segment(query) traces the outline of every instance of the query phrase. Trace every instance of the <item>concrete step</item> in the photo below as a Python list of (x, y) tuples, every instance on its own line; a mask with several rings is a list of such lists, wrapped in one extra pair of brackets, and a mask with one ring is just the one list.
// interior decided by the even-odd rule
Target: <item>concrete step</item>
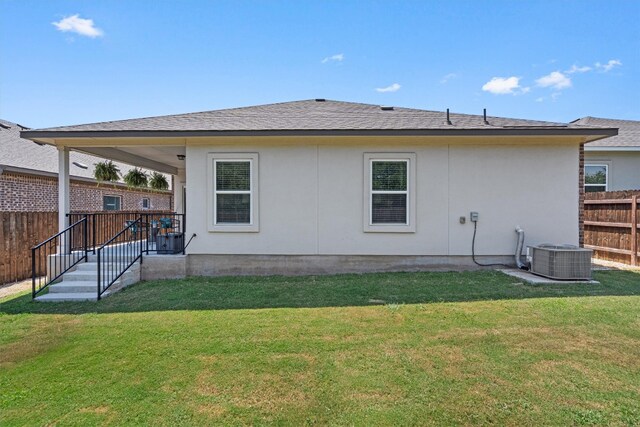
[[(117, 259), (121, 259), (126, 258), (127, 254), (118, 252), (114, 252), (110, 254), (108, 253), (103, 253), (101, 256), (103, 261), (111, 261)], [(139, 254), (139, 250), (137, 251), (132, 251), (128, 253), (128, 257), (131, 259), (135, 259)], [(89, 254), (87, 258), (89, 262), (97, 262), (97, 255)]]
[[(82, 263), (77, 264), (75, 271), (97, 271), (97, 262), (88, 262)], [(104, 264), (104, 262), (102, 266), (103, 270), (114, 269), (118, 269), (122, 268), (124, 263), (122, 264), (110, 263), (112, 264)], [(136, 266), (139, 266), (139, 262), (137, 262), (130, 268), (136, 268)]]
[(38, 296), (35, 299), (35, 301), (42, 302), (54, 302), (77, 301), (97, 301), (97, 296), (96, 292), (83, 292), (81, 293), (50, 293)]
[(94, 279), (94, 281), (70, 281), (53, 284), (49, 286), (49, 293), (63, 294), (72, 293), (97, 293), (97, 283)]
[[(97, 301), (97, 263), (91, 262), (78, 264), (77, 269), (71, 272), (65, 273), (61, 282), (50, 285), (48, 293), (35, 298), (36, 301), (49, 302), (76, 301)], [(101, 297), (106, 297), (117, 291), (138, 281), (140, 277), (140, 263), (136, 262), (116, 280), (106, 292)], [(103, 266), (102, 274), (104, 278), (116, 276), (124, 266), (120, 264), (107, 264)]]
[[(97, 270), (90, 270), (78, 270), (66, 273), (63, 276), (63, 282), (68, 281), (68, 282), (75, 281), (93, 281), (95, 284), (97, 281)], [(101, 271), (102, 277), (107, 278), (111, 278), (116, 276), (120, 271), (121, 267), (115, 266), (111, 269), (104, 269)], [(129, 268), (123, 275), (130, 275), (137, 274), (139, 270), (139, 264), (135, 264)]]

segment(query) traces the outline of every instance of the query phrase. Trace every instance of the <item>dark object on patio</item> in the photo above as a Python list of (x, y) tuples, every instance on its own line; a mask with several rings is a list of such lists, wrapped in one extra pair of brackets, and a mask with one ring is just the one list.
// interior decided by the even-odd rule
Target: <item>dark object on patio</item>
[(156, 244), (157, 254), (177, 254), (183, 252), (184, 248), (184, 233), (167, 233), (169, 234), (159, 235), (156, 238)]
[(164, 217), (159, 219), (160, 226), (162, 230), (162, 234), (166, 234), (170, 232), (179, 232), (180, 226), (180, 221), (176, 219), (167, 217)]
[(150, 241), (155, 242), (157, 237), (159, 233), (159, 221), (157, 220), (152, 220), (150, 223)]
[(129, 227), (130, 233), (132, 240), (137, 240), (138, 238), (138, 232), (140, 231), (138, 225), (136, 224), (137, 220), (128, 220), (126, 221), (125, 222), (125, 227)]

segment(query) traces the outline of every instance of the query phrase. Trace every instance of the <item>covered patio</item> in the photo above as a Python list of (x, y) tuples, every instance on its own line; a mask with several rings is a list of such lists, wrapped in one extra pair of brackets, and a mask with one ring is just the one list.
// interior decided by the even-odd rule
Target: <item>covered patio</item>
[[(25, 136), (39, 143), (54, 145), (58, 151), (58, 233), (32, 248), (32, 294), (34, 298), (43, 300), (98, 299), (120, 288), (140, 280), (142, 256), (166, 255), (184, 255), (186, 228), (185, 201), (186, 195), (185, 144), (183, 139), (158, 139), (154, 138), (134, 139), (78, 135), (71, 138), (53, 138), (38, 132), (38, 137)], [(126, 163), (134, 166), (170, 174), (174, 209), (170, 211), (114, 211), (96, 212), (70, 211), (70, 151), (93, 154), (107, 159)]]
[(55, 145), (58, 150), (58, 192), (59, 232), (70, 226), (70, 197), (69, 154), (71, 150), (92, 154), (108, 159), (122, 162), (136, 166), (170, 174), (172, 178), (174, 213), (183, 215), (185, 211), (185, 194), (186, 185), (185, 162), (185, 144), (184, 139), (176, 139), (167, 141), (166, 139), (139, 139), (131, 140), (116, 138), (100, 138), (95, 136), (90, 138), (81, 137), (57, 139), (42, 137), (30, 138), (37, 142)]

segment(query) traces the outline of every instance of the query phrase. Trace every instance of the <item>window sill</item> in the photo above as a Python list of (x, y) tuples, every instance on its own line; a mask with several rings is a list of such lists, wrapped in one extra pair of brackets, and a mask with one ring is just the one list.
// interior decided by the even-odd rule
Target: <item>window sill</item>
[(240, 233), (244, 233), (248, 232), (251, 233), (255, 233), (259, 232), (259, 227), (257, 224), (251, 225), (238, 225), (227, 224), (223, 225), (214, 225), (209, 227), (208, 232), (219, 232)]
[(415, 225), (373, 225), (365, 224), (363, 231), (366, 233), (416, 233)]

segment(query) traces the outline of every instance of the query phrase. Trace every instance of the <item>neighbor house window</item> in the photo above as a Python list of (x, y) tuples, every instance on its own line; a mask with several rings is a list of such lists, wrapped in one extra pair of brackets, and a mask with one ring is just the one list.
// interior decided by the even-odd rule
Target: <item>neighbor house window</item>
[(150, 205), (150, 201), (149, 198), (143, 198), (141, 204), (142, 202), (142, 208), (145, 209), (149, 209)]
[(210, 159), (211, 200), (210, 231), (258, 231), (257, 222), (257, 162), (258, 158), (257, 154), (251, 153), (243, 154), (217, 153), (209, 155)]
[(584, 174), (585, 176), (585, 191), (588, 192), (607, 191), (608, 181), (608, 165), (604, 164), (590, 164), (585, 166)]
[(113, 196), (105, 195), (107, 196), (103, 196), (103, 210), (108, 211), (117, 211), (121, 209), (121, 197), (119, 196)]
[(415, 154), (409, 153), (365, 153), (365, 200), (366, 214), (364, 231), (409, 232), (415, 231)]

